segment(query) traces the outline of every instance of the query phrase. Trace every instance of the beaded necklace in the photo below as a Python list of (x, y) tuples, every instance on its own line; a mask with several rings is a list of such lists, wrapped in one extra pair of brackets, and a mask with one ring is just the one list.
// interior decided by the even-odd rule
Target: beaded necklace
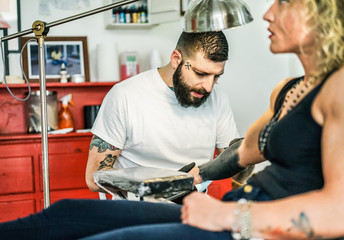
[[(308, 82), (309, 83), (305, 83), (304, 82), (304, 77), (303, 77), (293, 85), (290, 91), (288, 91), (285, 98), (283, 103), (282, 108), (286, 108), (289, 105), (289, 108), (287, 109), (287, 113), (291, 111), (296, 105), (299, 101), (302, 96), (306, 93), (310, 85), (312, 85), (312, 83)], [(296, 91), (296, 88), (302, 83), (304, 83), (297, 93)], [(293, 100), (289, 103), (289, 100), (293, 97), (291, 96), (294, 94)], [(295, 92), (295, 95), (294, 93)]]
[(304, 81), (304, 77), (302, 77), (295, 83), (293, 85), (286, 95), (284, 101), (282, 105), (273, 117), (268, 124), (266, 124), (262, 131), (260, 133), (258, 141), (259, 149), (262, 155), (263, 154), (264, 154), (265, 149), (268, 136), (269, 136), (271, 130), (275, 125), (278, 121), (283, 109), (287, 109), (286, 110), (288, 114), (296, 105), (299, 101), (300, 98), (306, 93), (309, 88), (310, 84), (308, 83), (304, 83), (302, 87), (300, 88), (298, 92), (295, 92), (297, 87)]

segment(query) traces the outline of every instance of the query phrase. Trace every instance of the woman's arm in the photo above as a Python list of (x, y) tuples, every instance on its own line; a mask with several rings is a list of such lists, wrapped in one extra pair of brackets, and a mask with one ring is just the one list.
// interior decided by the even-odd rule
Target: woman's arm
[(198, 166), (194, 167), (189, 173), (194, 176), (194, 184), (198, 184), (204, 181), (209, 180), (216, 180), (228, 178), (233, 176), (242, 171), (246, 168), (257, 163), (264, 161), (264, 157), (260, 153), (258, 147), (258, 138), (260, 131), (271, 118), (273, 116), (273, 112), (269, 109), (255, 124), (250, 127), (242, 141), (232, 144), (227, 148), (215, 159), (205, 164)]
[(279, 229), (281, 237), (294, 233), (299, 233), (300, 237), (317, 238), (331, 238), (344, 236), (344, 227), (343, 223), (344, 215), (344, 194), (343, 190), (344, 182), (344, 177), (343, 173), (344, 165), (344, 97), (342, 93), (344, 89), (344, 75), (343, 71), (333, 75), (325, 84), (315, 101), (312, 107), (312, 114), (317, 122), (323, 126), (321, 148), (322, 146), (322, 161), (324, 180), (324, 186), (321, 190), (308, 193), (272, 203), (260, 204), (252, 208), (254, 227), (257, 233), (263, 233), (263, 236), (277, 236)]
[(257, 120), (249, 127), (247, 131), (243, 142), (238, 150), (239, 156), (239, 164), (244, 167), (255, 164), (259, 163), (266, 160), (262, 155), (259, 150), (258, 141), (260, 133), (267, 123), (270, 121), (274, 114), (275, 104), (277, 97), (281, 90), (286, 84), (288, 82), (294, 78), (285, 79), (275, 86), (270, 96), (270, 105), (267, 111)]
[[(274, 89), (270, 97), (270, 107), (248, 130), (243, 141), (241, 142), (240, 147), (236, 143), (223, 151), (218, 158), (203, 165), (194, 167), (189, 173), (194, 176), (194, 183), (197, 184), (207, 180), (214, 180), (232, 177), (234, 175), (246, 168), (257, 163), (259, 163), (266, 160), (261, 154), (258, 147), (258, 140), (260, 132), (273, 116), (275, 102), (278, 95), (283, 86), (291, 79), (285, 79), (278, 84)], [(228, 168), (224, 168), (225, 165), (230, 167)]]
[[(343, 132), (344, 116), (341, 125), (336, 124), (326, 127), (324, 135), (323, 147), (328, 149), (324, 151), (324, 168), (325, 185), (323, 189), (299, 195), (276, 201), (256, 203), (250, 207), (253, 237), (268, 239), (326, 239), (344, 236), (344, 228), (343, 224), (344, 214), (344, 194), (343, 190), (344, 182), (343, 172), (344, 166), (344, 130)], [(187, 224), (207, 230), (214, 231), (232, 230), (231, 227), (235, 221), (234, 214), (234, 210), (237, 206), (237, 203), (227, 203), (221, 202), (202, 194), (192, 194), (185, 198), (182, 210), (182, 221)]]
[[(323, 126), (322, 139), (322, 160), (324, 180), (324, 187), (319, 190), (306, 193), (275, 201), (257, 203), (253, 204), (250, 208), (252, 222), (253, 236), (268, 239), (326, 239), (344, 236), (344, 227), (343, 223), (344, 215), (344, 176), (343, 172), (344, 166), (344, 99), (342, 92), (344, 89), (344, 74), (340, 75), (336, 74), (338, 80), (331, 77), (324, 86), (321, 92), (318, 96), (312, 108), (313, 117), (316, 112), (320, 114), (318, 118)], [(182, 209), (182, 218), (183, 222), (201, 228), (214, 231), (231, 230), (231, 227), (235, 220), (233, 212), (236, 207), (237, 203), (222, 203), (203, 195), (193, 194), (185, 198), (185, 203)], [(208, 208), (201, 208), (208, 205)]]

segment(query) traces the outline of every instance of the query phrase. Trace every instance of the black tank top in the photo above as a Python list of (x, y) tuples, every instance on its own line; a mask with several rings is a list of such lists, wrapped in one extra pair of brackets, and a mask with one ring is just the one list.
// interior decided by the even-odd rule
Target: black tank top
[[(322, 171), (321, 156), (321, 141), (322, 127), (315, 122), (311, 114), (311, 107), (314, 99), (317, 95), (328, 76), (327, 76), (324, 81), (308, 93), (291, 111), (278, 121), (272, 127), (266, 140), (266, 145), (264, 149), (264, 156), (271, 162), (271, 166), (266, 167), (263, 171), (256, 174), (251, 177), (250, 181), (252, 181), (265, 190), (273, 199), (277, 199), (322, 188), (324, 183)], [(297, 78), (290, 81), (283, 87), (278, 96), (275, 103), (275, 114), (280, 110), (287, 92), (301, 78)]]

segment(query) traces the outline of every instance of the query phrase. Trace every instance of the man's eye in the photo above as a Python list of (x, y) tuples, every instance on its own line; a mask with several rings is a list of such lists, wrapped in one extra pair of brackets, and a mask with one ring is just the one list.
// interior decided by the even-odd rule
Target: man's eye
[(195, 73), (199, 76), (205, 76), (207, 74), (196, 72)]

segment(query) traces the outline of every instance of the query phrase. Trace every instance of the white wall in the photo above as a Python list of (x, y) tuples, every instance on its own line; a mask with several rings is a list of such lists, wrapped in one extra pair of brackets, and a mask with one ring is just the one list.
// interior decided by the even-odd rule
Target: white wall
[[(267, 28), (268, 24), (261, 19), (268, 6), (265, 0), (244, 0), (249, 5), (254, 18), (254, 22), (242, 27), (224, 31), (231, 45), (229, 62), (226, 66), (226, 70), (219, 83), (228, 95), (237, 121), (240, 133), (244, 135), (247, 129), (268, 107), (270, 93), (276, 83), (291, 74), (300, 72), (295, 60), (286, 55), (272, 55), (269, 50), (269, 42)], [(87, 36), (91, 77), (92, 81), (96, 81), (96, 45), (100, 43), (117, 43), (119, 53), (125, 50), (134, 50), (139, 53), (141, 70), (147, 70), (149, 66), (149, 53), (154, 47), (160, 51), (163, 64), (168, 63), (170, 55), (183, 28), (183, 23), (182, 19), (178, 22), (162, 24), (151, 29), (137, 30), (105, 30), (104, 15), (103, 13), (52, 28), (47, 36)], [(52, 16), (40, 16), (38, 9), (39, 0), (21, 0), (22, 16), (22, 31), (30, 27), (35, 20), (41, 20), (49, 22), (97, 7), (102, 6), (102, 0), (96, 0), (90, 1), (90, 8), (83, 7), (76, 11), (68, 11), (54, 10)], [(11, 74), (19, 72), (17, 56), (11, 56)]]

